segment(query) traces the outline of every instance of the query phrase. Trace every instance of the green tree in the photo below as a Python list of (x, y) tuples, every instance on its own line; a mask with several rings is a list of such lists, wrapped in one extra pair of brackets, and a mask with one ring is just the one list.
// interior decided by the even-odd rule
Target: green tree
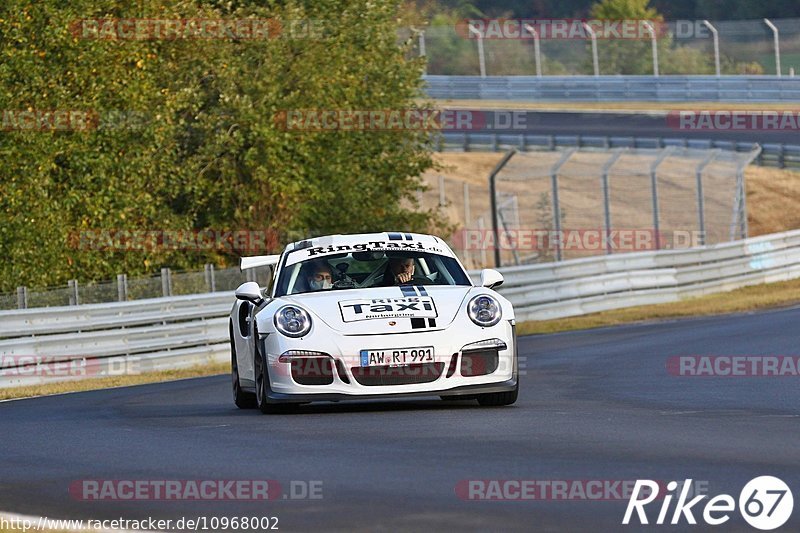
[[(421, 185), (418, 176), (433, 165), (429, 134), (423, 131), (359, 132), (348, 131), (298, 132), (281, 130), (274, 119), (283, 111), (301, 109), (402, 109), (412, 107), (421, 93), (421, 61), (408, 58), (409, 42), (397, 42), (397, 4), (390, 0), (337, 0), (270, 2), (165, 1), (77, 0), (67, 3), (8, 0), (0, 9), (0, 110), (85, 110), (99, 117), (99, 127), (85, 131), (0, 131), (0, 255), (0, 291), (9, 291), (19, 284), (37, 287), (64, 283), (68, 279), (106, 279), (121, 271), (133, 274), (157, 271), (160, 267), (195, 268), (206, 262), (234, 262), (242, 250), (211, 252), (161, 249), (111, 252), (81, 249), (76, 243), (81, 231), (99, 229), (245, 229), (303, 233), (350, 232), (393, 229), (437, 231), (442, 222), (432, 213), (415, 211), (414, 191)], [(268, 19), (282, 21), (283, 32), (275, 39), (98, 40), (82, 38), (72, 32), (76, 19), (130, 17), (168, 19)], [(291, 21), (315, 21), (316, 36), (289, 30)]]

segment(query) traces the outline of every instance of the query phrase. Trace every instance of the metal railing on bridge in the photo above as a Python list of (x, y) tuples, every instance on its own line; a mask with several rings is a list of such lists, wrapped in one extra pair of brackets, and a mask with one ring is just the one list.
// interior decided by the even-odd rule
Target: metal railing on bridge
[(800, 100), (800, 77), (752, 76), (551, 76), (544, 77), (526, 76), (435, 76), (429, 75), (425, 78), (427, 96), (437, 99), (501, 100), (599, 102), (626, 101), (679, 102), (703, 101), (726, 102), (781, 102), (794, 103)]

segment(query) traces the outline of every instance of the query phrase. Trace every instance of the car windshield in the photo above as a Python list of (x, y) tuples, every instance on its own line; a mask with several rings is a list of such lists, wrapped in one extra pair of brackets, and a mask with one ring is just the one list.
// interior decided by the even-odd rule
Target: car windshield
[(360, 251), (331, 255), (294, 264), (282, 269), (277, 284), (275, 296), (289, 295), (330, 290), (338, 290), (403, 285), (425, 285), (470, 286), (471, 282), (461, 266), (454, 258), (432, 253), (420, 252), (388, 252)]

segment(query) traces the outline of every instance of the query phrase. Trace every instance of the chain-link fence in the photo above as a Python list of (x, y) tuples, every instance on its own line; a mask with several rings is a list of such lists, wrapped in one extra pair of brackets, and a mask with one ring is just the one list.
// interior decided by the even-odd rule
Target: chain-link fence
[(662, 149), (620, 148), (608, 150), (572, 149), (557, 151), (522, 152), (514, 154), (496, 176), (496, 234), (492, 225), (492, 206), (490, 189), (484, 177), (483, 184), (438, 177), (427, 180), (429, 188), (422, 196), (422, 208), (439, 207), (459, 229), (449, 241), (470, 269), (491, 266), (499, 259), (502, 265), (543, 262), (597, 255), (659, 249), (685, 248), (739, 239), (747, 235), (746, 205), (744, 199), (744, 169), (759, 152), (736, 152), (717, 149), (704, 150), (670, 146)]
[(124, 301), (212, 292), (232, 291), (245, 281), (256, 281), (262, 286), (268, 286), (272, 272), (271, 267), (260, 267), (242, 272), (239, 268), (216, 269), (209, 263), (203, 271), (174, 272), (168, 268), (164, 268), (159, 275), (146, 277), (130, 278), (124, 274), (120, 274), (115, 281), (81, 283), (77, 280), (71, 280), (66, 287), (51, 287), (38, 290), (30, 290), (26, 287), (18, 287), (16, 293), (0, 294), (0, 309), (17, 309)]
[[(717, 21), (684, 20), (655, 23), (656, 51), (653, 55), (653, 41), (648, 32), (637, 32), (635, 38), (596, 38), (598, 74), (606, 75), (627, 74), (640, 75), (663, 74), (715, 74), (718, 62), (720, 74), (777, 74), (776, 62), (780, 61), (782, 75), (792, 75), (800, 70), (800, 19), (774, 19), (768, 22), (761, 20)], [(483, 54), (483, 73), (488, 76), (531, 75), (592, 75), (595, 71), (591, 39), (578, 20), (566, 20), (569, 30), (563, 35), (548, 36), (547, 26), (534, 23), (541, 30), (537, 32), (539, 53), (532, 33), (524, 29), (525, 20), (509, 21), (493, 20), (459, 21), (449, 25), (437, 25), (426, 28), (422, 37), (415, 40), (417, 54), (421, 48), (427, 60), (427, 75), (480, 75)], [(561, 21), (545, 21), (552, 26)]]

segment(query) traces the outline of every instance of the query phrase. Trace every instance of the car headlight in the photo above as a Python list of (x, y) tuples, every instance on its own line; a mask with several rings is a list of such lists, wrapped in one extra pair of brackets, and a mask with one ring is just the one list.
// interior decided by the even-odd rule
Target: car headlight
[(283, 334), (289, 337), (301, 337), (307, 334), (311, 327), (311, 317), (304, 309), (290, 305), (279, 308), (274, 317), (274, 321), (276, 329)]
[(471, 299), (467, 307), (467, 311), (470, 318), (474, 323), (480, 326), (485, 327), (493, 326), (499, 322), (502, 316), (501, 308), (498, 301), (494, 298), (488, 295), (480, 295)]

